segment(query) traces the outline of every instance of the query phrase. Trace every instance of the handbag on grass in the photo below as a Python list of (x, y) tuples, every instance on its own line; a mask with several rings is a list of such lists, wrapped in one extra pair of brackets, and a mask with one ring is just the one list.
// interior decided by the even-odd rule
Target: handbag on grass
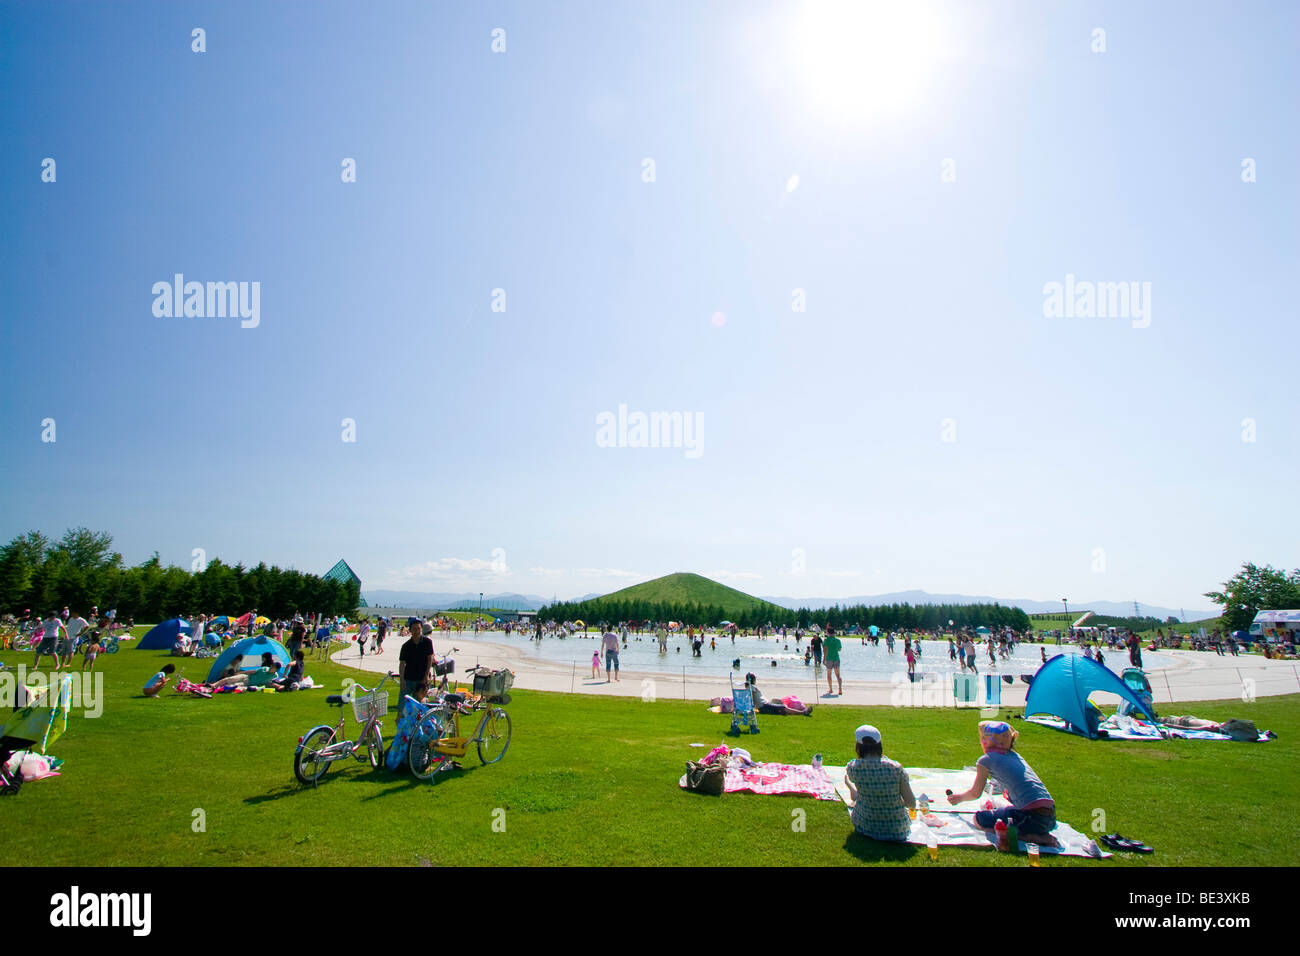
[(694, 792), (715, 795), (724, 794), (725, 780), (726, 758), (719, 758), (713, 763), (708, 765), (692, 761), (686, 762), (686, 775), (687, 789)]

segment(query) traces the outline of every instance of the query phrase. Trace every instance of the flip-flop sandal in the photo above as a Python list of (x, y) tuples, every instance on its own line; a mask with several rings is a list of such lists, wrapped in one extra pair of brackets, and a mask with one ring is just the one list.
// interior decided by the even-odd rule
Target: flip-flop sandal
[(1139, 841), (1123, 837), (1117, 833), (1100, 836), (1100, 841), (1109, 848), (1115, 850), (1145, 853), (1153, 853), (1155, 849)]

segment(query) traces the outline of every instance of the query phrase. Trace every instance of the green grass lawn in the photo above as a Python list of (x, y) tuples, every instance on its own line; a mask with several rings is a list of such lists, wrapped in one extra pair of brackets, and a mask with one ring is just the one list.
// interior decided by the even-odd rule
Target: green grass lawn
[[(318, 788), (301, 788), (292, 775), (292, 759), (298, 735), (338, 714), (324, 702), (354, 670), (332, 664), (311, 664), (308, 672), (330, 688), (290, 694), (221, 695), (209, 701), (177, 696), (168, 688), (160, 699), (143, 699), (138, 688), (167, 658), (165, 654), (128, 649), (100, 659), (106, 702), (98, 720), (75, 715), (52, 751), (66, 761), (63, 776), (27, 784), (16, 797), (0, 799), (7, 859), (51, 865), (442, 865), (455, 863), (540, 865), (850, 865), (862, 862), (925, 866), (1023, 865), (1026, 859), (971, 849), (944, 849), (932, 864), (922, 848), (885, 846), (854, 835), (842, 803), (736, 794), (714, 799), (682, 792), (676, 785), (686, 760), (703, 754), (690, 743), (718, 744), (730, 722), (694, 702), (604, 698), (517, 691), (510, 707), (515, 737), (502, 763), (481, 768), (474, 757), (432, 784), (350, 763), (335, 765)], [(1047, 859), (1045, 866), (1184, 865), (1292, 865), (1300, 732), (1300, 695), (1245, 703), (1230, 701), (1179, 705), (1179, 711), (1209, 718), (1248, 717), (1280, 738), (1262, 745), (1181, 741), (1150, 743), (1091, 742), (1022, 722), (1019, 748), (1054, 793), (1060, 818), (1087, 833), (1096, 808), (1106, 812), (1106, 831), (1139, 837), (1158, 848), (1153, 857), (1119, 856), (1109, 862)], [(804, 763), (818, 750), (831, 765), (850, 759), (853, 727), (869, 721), (884, 730), (887, 754), (908, 765), (961, 768), (978, 758), (975, 712), (823, 706), (810, 717), (762, 717), (762, 734), (741, 738), (757, 759)], [(186, 676), (206, 674), (204, 661), (187, 661)], [(806, 832), (795, 832), (793, 810), (806, 811)], [(207, 829), (195, 832), (196, 809), (202, 811)], [(10, 652), (0, 657), (13, 668), (21, 659)]]

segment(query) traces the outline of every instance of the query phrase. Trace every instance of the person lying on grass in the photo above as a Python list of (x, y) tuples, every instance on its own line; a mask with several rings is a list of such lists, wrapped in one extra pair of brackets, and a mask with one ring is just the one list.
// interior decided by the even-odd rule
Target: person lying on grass
[(249, 674), (242, 672), (243, 655), (238, 655), (233, 658), (228, 667), (224, 670), (221, 678), (210, 685), (211, 689), (215, 691), (227, 687), (248, 686)]
[(864, 724), (855, 730), (855, 747), (857, 758), (846, 765), (845, 777), (852, 802), (851, 818), (856, 831), (874, 840), (893, 842), (906, 842), (911, 830), (910, 810), (916, 805), (907, 773), (898, 762), (884, 757), (880, 730)]
[(1013, 748), (1019, 733), (1003, 721), (980, 721), (979, 726), (980, 741), (984, 754), (977, 762), (974, 783), (968, 791), (958, 794), (948, 793), (949, 804), (956, 804), (975, 799), (983, 793), (987, 779), (991, 776), (1007, 793), (1011, 806), (995, 810), (978, 810), (974, 816), (975, 824), (985, 830), (992, 830), (999, 819), (1017, 828), (1020, 839), (1050, 847), (1060, 845), (1050, 832), (1057, 826), (1054, 800), (1035, 772)]

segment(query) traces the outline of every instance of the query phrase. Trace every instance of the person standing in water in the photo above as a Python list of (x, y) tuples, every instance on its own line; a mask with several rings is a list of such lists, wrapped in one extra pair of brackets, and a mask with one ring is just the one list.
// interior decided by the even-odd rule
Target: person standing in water
[(840, 660), (841, 642), (839, 638), (835, 636), (833, 631), (828, 630), (827, 636), (822, 642), (825, 655), (825, 662), (827, 670), (828, 684), (828, 693), (832, 691), (831, 684), (832, 674), (838, 680), (839, 688), (839, 695), (843, 695), (842, 677), (840, 673)]
[(604, 633), (602, 640), (602, 648), (605, 653), (605, 664), (607, 675), (606, 683), (610, 683), (611, 669), (614, 681), (621, 681), (618, 675), (619, 667), (619, 645), (618, 636), (611, 631)]

